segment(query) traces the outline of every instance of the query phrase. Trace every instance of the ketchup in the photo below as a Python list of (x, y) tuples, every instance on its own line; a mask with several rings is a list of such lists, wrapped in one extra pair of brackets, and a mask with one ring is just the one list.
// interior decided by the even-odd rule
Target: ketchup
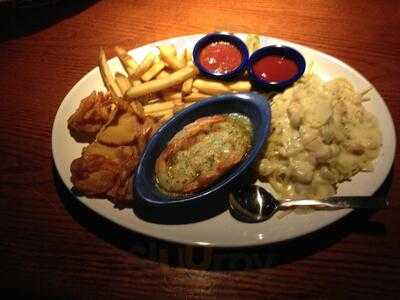
[(203, 48), (200, 52), (200, 57), (199, 55), (201, 65), (208, 71), (217, 74), (225, 74), (230, 72), (237, 68), (241, 64), (242, 60), (242, 55), (239, 49), (233, 45), (227, 42), (221, 41), (212, 43)]
[(283, 56), (275, 55), (271, 55), (262, 58), (255, 63), (253, 67), (254, 73), (260, 78), (264, 80), (274, 82), (285, 81), (290, 79), (295, 76), (298, 71), (298, 65), (291, 59)]

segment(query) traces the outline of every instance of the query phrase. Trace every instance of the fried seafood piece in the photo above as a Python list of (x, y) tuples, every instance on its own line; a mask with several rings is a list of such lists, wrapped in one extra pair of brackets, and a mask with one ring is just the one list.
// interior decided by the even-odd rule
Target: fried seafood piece
[(223, 175), (241, 161), (251, 146), (251, 126), (249, 120), (239, 119), (224, 115), (215, 115), (201, 118), (186, 126), (172, 138), (172, 139), (156, 161), (155, 170), (158, 183), (161, 189), (169, 193), (178, 194), (186, 194), (194, 192), (204, 188)]
[(160, 126), (161, 122), (156, 120), (151, 117), (146, 117), (143, 122), (141, 127), (141, 131), (137, 139), (137, 145), (140, 153), (142, 153), (149, 139), (157, 130)]
[(138, 162), (140, 154), (151, 135), (155, 132), (159, 125), (155, 119), (145, 116), (142, 105), (138, 102), (128, 102), (110, 95), (95, 92), (90, 96), (82, 100), (80, 107), (70, 118), (69, 123), (70, 128), (91, 131), (97, 130), (96, 140), (82, 151), (82, 156), (73, 161), (70, 168), (72, 173), (71, 180), (77, 190), (88, 196), (106, 197), (119, 206), (123, 206), (133, 200), (132, 184), (133, 174)]
[(107, 123), (112, 112), (114, 107), (115, 100), (110, 93), (105, 93), (93, 91), (90, 95), (82, 100), (77, 110), (69, 117), (68, 122), (68, 128), (72, 131), (80, 133), (95, 134), (101, 129), (103, 125)]
[(159, 127), (160, 123), (151, 117), (145, 116), (144, 113), (143, 108), (139, 102), (133, 102), (129, 103), (123, 100), (116, 99), (115, 102), (115, 108), (110, 116), (109, 120), (100, 130), (96, 137), (98, 142), (108, 145), (120, 146), (121, 145), (129, 145), (136, 142), (141, 152), (142, 151), (149, 138)]
[(132, 200), (132, 176), (138, 162), (139, 157), (139, 153), (136, 146), (124, 146), (114, 147), (95, 142), (83, 149), (81, 157), (74, 160), (71, 165), (71, 171), (72, 175), (71, 180), (77, 190), (88, 196), (108, 196), (112, 199), (114, 203), (119, 204)]
[(111, 114), (107, 123), (101, 128), (96, 137), (97, 141), (107, 145), (121, 146), (122, 145), (128, 145), (133, 143), (140, 133), (141, 127), (138, 117), (135, 111), (130, 104), (122, 100), (115, 99), (114, 103), (115, 107)]

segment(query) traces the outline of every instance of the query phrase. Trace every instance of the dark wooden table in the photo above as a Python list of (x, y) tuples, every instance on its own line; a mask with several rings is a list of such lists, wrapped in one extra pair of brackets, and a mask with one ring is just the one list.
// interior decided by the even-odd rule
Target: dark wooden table
[(355, 213), (316, 233), (283, 244), (243, 249), (200, 249), (160, 241), (127, 231), (91, 212), (70, 196), (57, 174), (52, 159), (50, 138), (52, 125), (57, 109), (65, 95), (82, 76), (95, 66), (99, 47), (104, 46), (110, 55), (112, 46), (117, 44), (132, 48), (165, 38), (220, 29), (270, 35), (306, 45), (331, 54), (353, 66), (372, 82), (384, 98), (396, 123), (400, 116), (399, 102), (400, 98), (400, 1), (166, 1), (160, 1), (59, 1), (49, 7), (36, 8), (0, 6), (2, 17), (0, 55), (0, 288), (10, 291), (16, 296), (29, 298), (95, 299), (140, 298), (305, 298), (397, 298), (400, 292), (400, 208), (398, 197), (400, 191), (398, 151), (392, 172), (382, 189), (389, 192), (390, 209), (370, 214)]

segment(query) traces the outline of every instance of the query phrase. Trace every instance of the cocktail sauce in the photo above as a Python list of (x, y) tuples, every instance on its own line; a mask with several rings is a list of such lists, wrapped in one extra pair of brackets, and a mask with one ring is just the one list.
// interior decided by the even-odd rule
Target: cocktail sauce
[(295, 76), (298, 71), (298, 65), (291, 59), (284, 56), (276, 55), (269, 55), (260, 59), (254, 64), (253, 69), (254, 73), (261, 79), (272, 82), (276, 82), (285, 81), (290, 79)]
[(242, 61), (242, 54), (238, 48), (230, 43), (223, 41), (212, 43), (203, 48), (200, 52), (200, 62), (203, 67), (208, 71), (217, 74), (225, 74), (230, 72), (234, 70), (239, 67)]

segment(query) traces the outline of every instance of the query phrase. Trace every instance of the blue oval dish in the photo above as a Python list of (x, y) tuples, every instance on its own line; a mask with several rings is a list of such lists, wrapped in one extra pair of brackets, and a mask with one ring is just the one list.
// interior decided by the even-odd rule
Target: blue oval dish
[[(281, 90), (289, 86), (299, 79), (304, 73), (306, 67), (306, 63), (303, 55), (293, 48), (281, 45), (274, 45), (261, 48), (254, 52), (249, 59), (248, 68), (248, 72), (250, 81), (258, 88), (266, 90)], [(287, 80), (283, 81), (269, 81), (259, 77), (254, 72), (253, 67), (256, 62), (264, 57), (268, 56), (271, 55), (279, 55), (288, 58), (292, 60), (297, 64), (298, 68), (298, 72), (294, 76)]]
[[(134, 182), (134, 189), (139, 199), (144, 204), (152, 206), (169, 206), (190, 208), (205, 205), (212, 199), (222, 191), (226, 191), (231, 186), (239, 181), (241, 176), (247, 171), (258, 155), (266, 141), (269, 133), (271, 114), (269, 104), (263, 96), (254, 92), (252, 93), (245, 93), (227, 94), (213, 97), (195, 104), (174, 116), (159, 129), (153, 136), (147, 144), (142, 155), (136, 171)], [(168, 143), (183, 127), (201, 117), (219, 114), (226, 114), (229, 113), (238, 113), (248, 117), (251, 121), (253, 126), (253, 132), (252, 147), (243, 160), (229, 172), (224, 176), (205, 189), (196, 193), (179, 197), (170, 196), (160, 192), (156, 185), (155, 176), (155, 162)]]
[[(193, 52), (193, 60), (200, 73), (205, 76), (210, 78), (228, 81), (234, 79), (242, 74), (246, 70), (249, 54), (247, 47), (243, 41), (239, 38), (231, 34), (217, 33), (212, 33), (205, 36), (198, 41), (195, 45)], [(241, 52), (242, 56), (242, 60), (240, 65), (236, 68), (230, 72), (222, 74), (216, 73), (211, 72), (204, 68), (200, 61), (200, 58), (199, 58), (201, 50), (208, 45), (215, 42), (221, 42), (219, 41), (227, 42), (235, 46)]]

